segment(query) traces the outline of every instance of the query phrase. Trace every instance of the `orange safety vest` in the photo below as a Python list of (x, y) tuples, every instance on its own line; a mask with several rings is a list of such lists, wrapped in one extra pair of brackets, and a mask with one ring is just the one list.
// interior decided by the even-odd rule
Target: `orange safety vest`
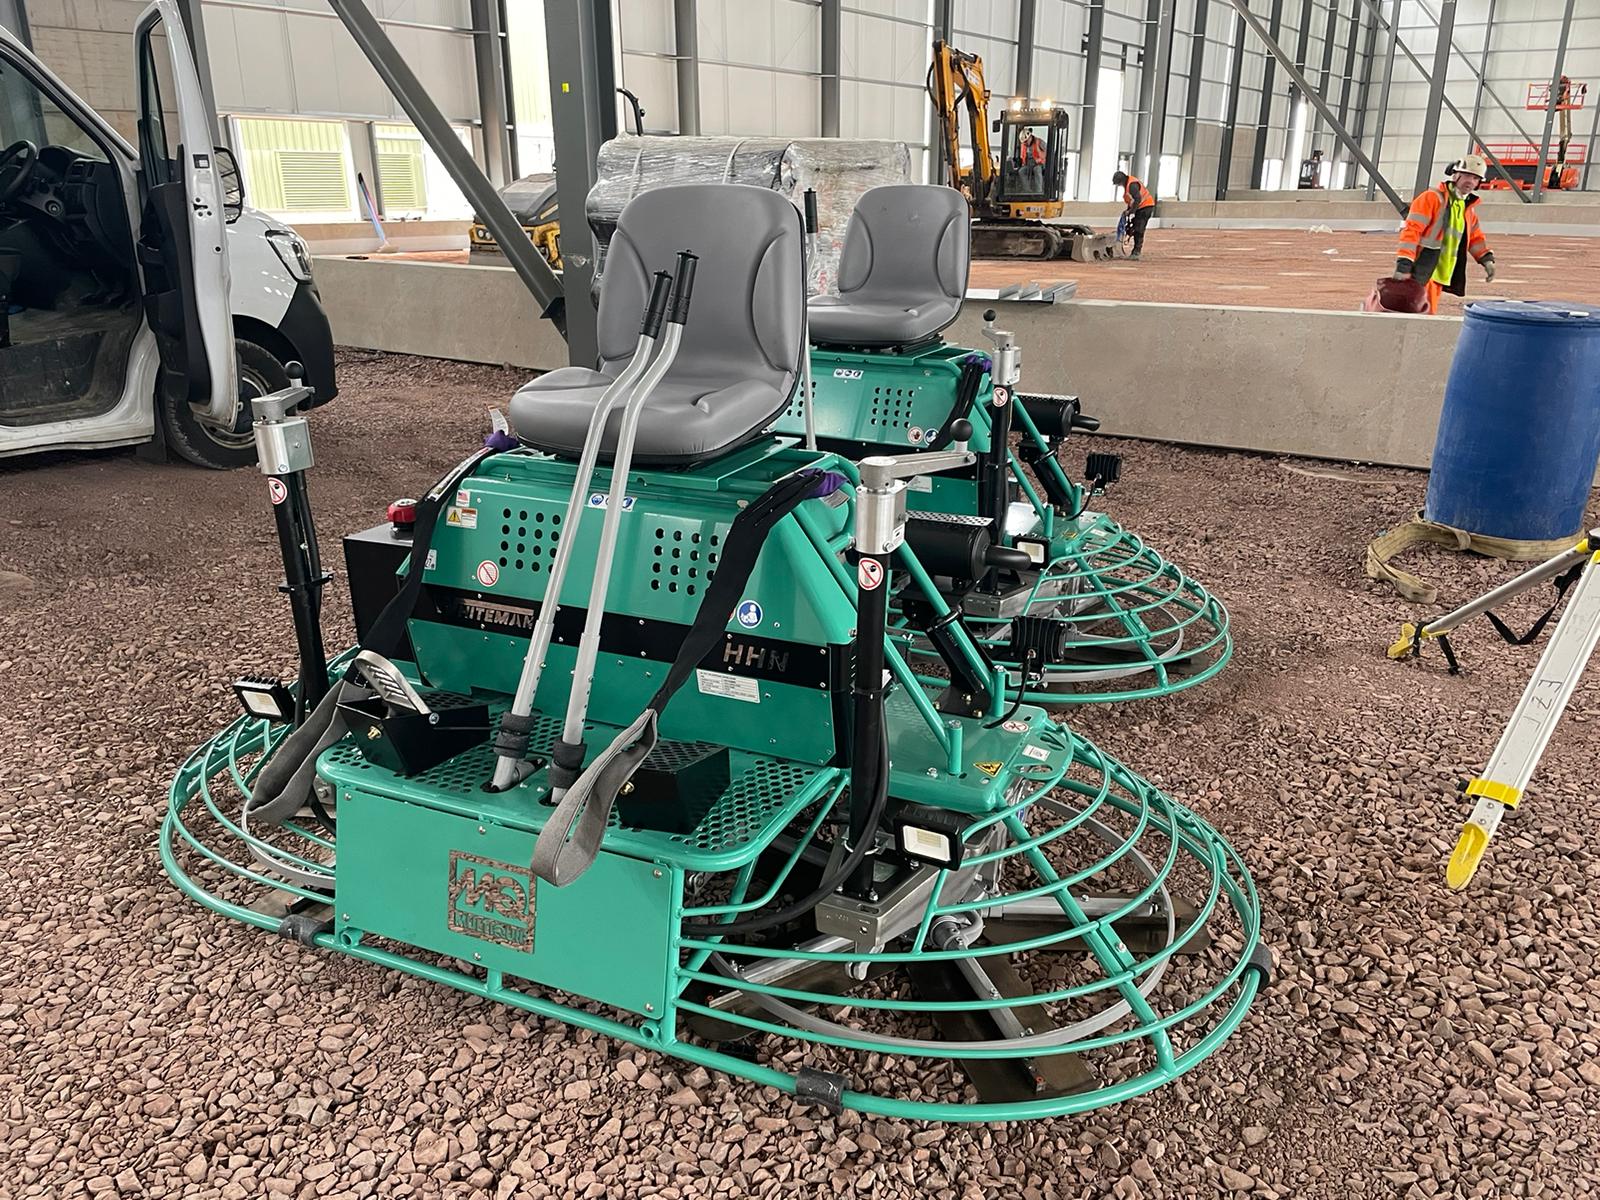
[(1019, 142), (1019, 156), (1024, 164), (1030, 163), (1043, 166), (1045, 156), (1043, 146), (1040, 140), (1036, 138), (1031, 143)]
[(1124, 190), (1124, 205), (1132, 205), (1132, 186), (1138, 184), (1141, 190), (1141, 196), (1137, 208), (1142, 209), (1156, 205), (1156, 199), (1148, 187), (1139, 179), (1130, 175)]
[[(1450, 218), (1450, 186), (1448, 182), (1414, 197), (1407, 219), (1401, 229), (1397, 257), (1416, 264), (1414, 278), (1424, 282), (1433, 275), (1444, 242)], [(1475, 195), (1467, 198), (1464, 207), (1464, 247), (1474, 260), (1480, 261), (1491, 252), (1475, 210), (1479, 198)], [(1465, 295), (1465, 255), (1458, 259), (1452, 282), (1444, 289), (1458, 295)]]

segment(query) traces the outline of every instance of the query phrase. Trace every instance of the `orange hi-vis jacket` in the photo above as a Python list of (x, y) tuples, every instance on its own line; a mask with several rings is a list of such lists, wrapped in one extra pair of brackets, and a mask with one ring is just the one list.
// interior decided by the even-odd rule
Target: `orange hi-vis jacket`
[[(1448, 231), (1451, 185), (1446, 182), (1431, 190), (1420, 194), (1413, 200), (1407, 219), (1401, 230), (1397, 257), (1414, 263), (1413, 278), (1424, 283), (1433, 277)], [(1463, 245), (1473, 259), (1481, 262), (1492, 253), (1475, 211), (1479, 196), (1466, 197), (1464, 204), (1465, 227)], [(1467, 255), (1458, 256), (1452, 279), (1443, 289), (1456, 295), (1465, 296), (1465, 267)]]
[(1130, 175), (1124, 190), (1124, 204), (1130, 207), (1135, 206), (1131, 191), (1136, 184), (1140, 190), (1140, 197), (1136, 207), (1140, 209), (1152, 207), (1156, 204), (1156, 199), (1147, 186), (1139, 179)]
[(1018, 147), (1020, 161), (1025, 164), (1043, 165), (1045, 158), (1044, 149), (1040, 140), (1036, 138), (1030, 143), (1020, 141)]

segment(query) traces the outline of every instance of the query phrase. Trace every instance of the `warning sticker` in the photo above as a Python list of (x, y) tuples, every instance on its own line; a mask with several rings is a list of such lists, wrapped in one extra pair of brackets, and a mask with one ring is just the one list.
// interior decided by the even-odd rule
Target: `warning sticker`
[(1027, 757), (1039, 761), (1046, 761), (1049, 757), (1049, 752), (1043, 747), (1036, 745), (1028, 745), (1023, 748), (1023, 754)]
[(875, 590), (882, 585), (884, 577), (884, 571), (882, 566), (876, 559), (863, 557), (858, 563), (858, 586), (863, 590), (870, 591)]
[(430, 548), (425, 559), (424, 568), (427, 572), (435, 569), (437, 565), (437, 558), (438, 554), (437, 549)]
[(907, 481), (907, 490), (912, 492), (931, 493), (934, 489), (934, 483), (931, 476), (916, 476)]
[(973, 764), (976, 769), (988, 776), (992, 778), (996, 777), (1004, 767), (1004, 763), (997, 761), (990, 761), (986, 762), (977, 762)]
[(1024, 721), (1016, 719), (1011, 719), (1003, 722), (1002, 727), (1003, 730), (1010, 733), (1023, 733), (1027, 731), (1029, 727), (1028, 723)]
[[(589, 508), (605, 509), (609, 508), (609, 493), (603, 492), (594, 492), (589, 495), (587, 503)], [(622, 511), (626, 513), (631, 511), (635, 504), (635, 497), (625, 496), (622, 502)]]
[(697, 667), (696, 673), (698, 690), (703, 694), (759, 704), (761, 698), (759, 681), (753, 678), (735, 676)]
[(475, 508), (451, 506), (447, 509), (446, 525), (463, 529), (477, 529), (478, 512)]
[(269, 477), (268, 482), (269, 497), (274, 505), (279, 505), (287, 499), (288, 493), (286, 485), (279, 479), (275, 477)]
[(498, 582), (499, 574), (499, 567), (493, 560), (485, 560), (478, 565), (475, 574), (478, 583), (485, 587), (492, 587)]
[(924, 441), (925, 433), (923, 429), (917, 426), (910, 426), (907, 431), (907, 436), (908, 442), (914, 445), (919, 445)]
[(1008, 388), (1001, 386), (997, 386), (993, 389), (991, 402), (994, 407), (1001, 407), (1008, 403), (1010, 396)]

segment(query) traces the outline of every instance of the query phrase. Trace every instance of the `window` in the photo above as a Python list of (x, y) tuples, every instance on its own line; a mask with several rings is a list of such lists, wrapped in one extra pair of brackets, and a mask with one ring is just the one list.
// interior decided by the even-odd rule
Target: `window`
[(0, 59), (0, 148), (25, 139), (39, 146), (52, 145), (67, 147), (101, 161), (106, 161), (106, 154), (74, 117), (59, 108), (35, 83), (8, 60)]
[(1122, 69), (1102, 67), (1099, 74), (1094, 121), (1094, 129), (1088, 200), (1096, 202), (1120, 199), (1112, 180), (1113, 174), (1118, 170), (1124, 79)]
[(288, 120), (236, 117), (234, 121), (235, 140), (249, 193), (254, 204), (276, 215), (313, 219), (346, 220), (356, 216), (352, 181), (353, 165), (343, 122), (304, 119)]
[(1265, 160), (1264, 167), (1264, 178), (1262, 184), (1262, 190), (1279, 190), (1282, 183), (1283, 173), (1283, 160), (1278, 158), (1270, 158)]
[(392, 216), (405, 212), (422, 212), (428, 209), (428, 193), (422, 140), (415, 130), (407, 126), (379, 125), (374, 129), (377, 172), (385, 215)]

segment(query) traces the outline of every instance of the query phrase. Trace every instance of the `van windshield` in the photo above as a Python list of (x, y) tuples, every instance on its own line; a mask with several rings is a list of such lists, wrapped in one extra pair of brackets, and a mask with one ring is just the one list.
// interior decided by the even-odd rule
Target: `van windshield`
[(39, 147), (50, 145), (66, 147), (89, 157), (106, 161), (105, 153), (78, 121), (55, 104), (39, 87), (33, 78), (8, 59), (0, 58), (0, 149), (19, 141), (28, 141)]

